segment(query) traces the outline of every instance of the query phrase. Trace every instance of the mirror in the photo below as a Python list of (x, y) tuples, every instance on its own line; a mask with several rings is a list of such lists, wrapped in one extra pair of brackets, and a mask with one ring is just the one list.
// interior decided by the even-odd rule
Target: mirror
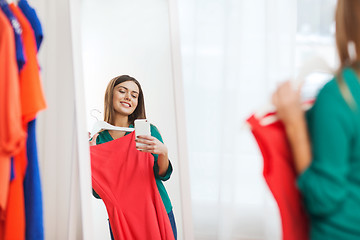
[[(106, 86), (112, 78), (121, 75), (129, 75), (140, 81), (144, 94), (147, 119), (158, 128), (168, 149), (169, 157), (173, 166), (173, 173), (170, 179), (164, 183), (172, 203), (177, 227), (178, 239), (183, 239), (183, 216), (181, 186), (181, 181), (179, 169), (179, 145), (174, 88), (174, 75), (169, 12), (169, 3), (163, 0), (149, 1), (145, 0), (127, 1), (110, 0), (102, 2), (91, 0), (83, 0), (81, 33), (82, 41), (83, 65), (85, 88), (87, 123), (87, 129), (90, 131), (96, 120), (103, 120), (103, 102)], [(102, 200), (92, 199), (94, 235), (94, 239), (110, 239), (107, 212)], [(99, 110), (99, 113), (93, 109)]]

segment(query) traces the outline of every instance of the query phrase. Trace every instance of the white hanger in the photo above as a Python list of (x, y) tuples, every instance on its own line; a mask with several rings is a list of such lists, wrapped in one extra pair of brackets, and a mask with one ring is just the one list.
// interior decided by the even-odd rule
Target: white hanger
[(97, 133), (102, 130), (115, 130), (127, 132), (131, 132), (135, 130), (134, 128), (130, 128), (114, 126), (104, 121), (97, 121), (94, 125), (90, 135), (90, 139)]
[(90, 115), (96, 119), (97, 120), (93, 127), (91, 132), (90, 135), (90, 139), (97, 133), (102, 130), (117, 130), (126, 132), (130, 132), (134, 131), (134, 128), (129, 128), (114, 126), (104, 121), (99, 121), (97, 117), (94, 115), (94, 111), (100, 113), (102, 112), (97, 109), (92, 109), (90, 113)]
[[(296, 88), (300, 87), (301, 83), (303, 83), (306, 77), (312, 73), (317, 72), (328, 73), (332, 73), (333, 69), (329, 67), (329, 66), (321, 57), (317, 56), (315, 56), (308, 61), (302, 66), (298, 75), (293, 82), (295, 88)], [(268, 125), (278, 120), (277, 116), (275, 115), (271, 115), (264, 118), (265, 115), (276, 111), (276, 109), (270, 101), (269, 103), (265, 105), (259, 109), (254, 113), (254, 116), (258, 119), (260, 119), (260, 124), (264, 126)], [(312, 106), (306, 103), (302, 106), (304, 110), (307, 110)]]

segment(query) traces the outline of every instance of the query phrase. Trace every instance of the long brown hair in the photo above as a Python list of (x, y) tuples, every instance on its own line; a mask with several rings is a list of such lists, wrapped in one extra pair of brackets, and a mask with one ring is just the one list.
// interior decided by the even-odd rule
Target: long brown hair
[[(338, 0), (335, 17), (336, 25), (336, 41), (337, 49), (340, 61), (340, 67), (338, 70), (336, 79), (338, 83), (341, 92), (345, 100), (349, 105), (353, 107), (355, 103), (350, 91), (344, 80), (342, 76), (342, 71), (345, 67), (349, 67), (353, 68), (356, 72), (359, 77), (360, 70), (360, 29), (360, 0)], [(353, 45), (356, 55), (356, 59), (352, 58), (352, 57), (349, 51), (349, 44)]]
[[(356, 61), (357, 63), (360, 59), (360, 0), (338, 0), (338, 2), (335, 16), (336, 24), (336, 41), (338, 54), (340, 59), (341, 67), (348, 66), (352, 66)], [(356, 59), (351, 59), (351, 55), (349, 52), (348, 46), (351, 42), (354, 44), (356, 52)]]
[(136, 108), (132, 114), (128, 116), (128, 119), (129, 123), (133, 124), (135, 119), (142, 118), (140, 119), (145, 119), (146, 117), (145, 109), (144, 98), (143, 92), (140, 84), (136, 79), (130, 76), (126, 75), (122, 75), (112, 79), (108, 84), (105, 92), (104, 103), (104, 121), (109, 123), (113, 125), (115, 122), (115, 111), (113, 105), (113, 91), (115, 87), (122, 82), (131, 81), (133, 82), (139, 87), (138, 104)]

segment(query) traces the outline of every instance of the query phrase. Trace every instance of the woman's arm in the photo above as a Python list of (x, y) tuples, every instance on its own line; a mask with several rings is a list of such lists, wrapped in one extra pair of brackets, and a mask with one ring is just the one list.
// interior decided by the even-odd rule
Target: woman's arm
[(310, 144), (309, 137), (306, 124), (305, 119), (299, 119), (299, 123), (289, 124), (285, 125), (288, 138), (291, 148), (294, 160), (295, 168), (299, 175), (307, 169), (311, 162), (312, 157)]
[(302, 173), (307, 169), (311, 162), (312, 157), (311, 148), (305, 117), (304, 112), (301, 108), (300, 91), (300, 87), (297, 91), (293, 89), (289, 81), (280, 85), (276, 91), (273, 95), (272, 99), (275, 106), (277, 110), (277, 114), (280, 120), (284, 123), (287, 135), (291, 148), (294, 160), (295, 167), (298, 174)]
[(168, 150), (165, 144), (160, 141), (156, 138), (152, 136), (140, 135), (135, 141), (139, 143), (142, 143), (146, 145), (136, 146), (138, 147), (136, 147), (139, 151), (152, 153), (153, 154), (157, 154), (158, 156), (157, 165), (158, 163), (159, 170), (158, 174), (161, 176), (165, 175), (168, 169), (169, 165), (168, 154)]

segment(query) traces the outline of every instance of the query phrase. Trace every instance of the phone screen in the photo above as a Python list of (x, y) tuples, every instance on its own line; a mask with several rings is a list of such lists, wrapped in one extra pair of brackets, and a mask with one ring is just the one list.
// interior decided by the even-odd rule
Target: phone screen
[[(136, 138), (140, 135), (146, 135), (150, 136), (151, 135), (150, 130), (150, 122), (146, 119), (136, 119), (134, 123), (135, 123), (135, 134)], [(138, 146), (144, 145), (145, 144), (137, 143), (135, 144)]]

